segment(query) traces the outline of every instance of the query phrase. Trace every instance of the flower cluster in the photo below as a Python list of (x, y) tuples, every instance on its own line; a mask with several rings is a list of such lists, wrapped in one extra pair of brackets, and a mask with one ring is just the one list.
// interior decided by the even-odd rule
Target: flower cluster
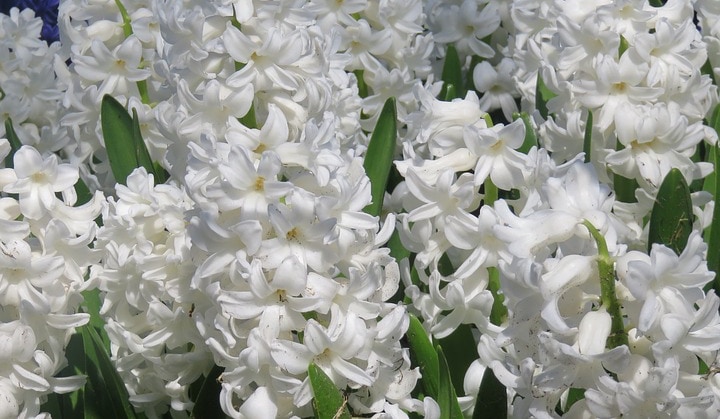
[(103, 197), (99, 192), (86, 204), (76, 207), (74, 186), (78, 179), (78, 170), (70, 164), (59, 163), (56, 155), (43, 156), (31, 146), (21, 146), (9, 160), (10, 145), (7, 140), (0, 141), (0, 156), (8, 167), (0, 169), (0, 188), (4, 195), (0, 200), (2, 209), (0, 251), (0, 340), (2, 344), (2, 373), (0, 377), (0, 417), (33, 417), (40, 412), (40, 400), (51, 393), (66, 393), (77, 389), (84, 384), (84, 376), (54, 377), (66, 366), (65, 347), (76, 328), (88, 322), (90, 315), (77, 312), (83, 298), (80, 293), (89, 287), (84, 278), (90, 264), (100, 261), (101, 253), (91, 247), (95, 238), (96, 226), (93, 220), (99, 215)]
[[(688, 182), (708, 176), (710, 165), (692, 160), (701, 145), (713, 146), (718, 136), (702, 122), (718, 101), (711, 75), (700, 73), (708, 50), (692, 20), (694, 10), (675, 1), (658, 8), (630, 2), (591, 2), (579, 9), (560, 2), (514, 2), (501, 22), (509, 36), (497, 39), (493, 49), (502, 53), (475, 66), (472, 75), (476, 91), (447, 103), (419, 91), (420, 109), (409, 125), (418, 135), (407, 138), (403, 160), (395, 163), (405, 180), (393, 194), (404, 214), (397, 216), (404, 246), (418, 254), (412, 264), (405, 264), (403, 280), (415, 311), (435, 337), (444, 338), (466, 323), (482, 333), (477, 343), (480, 359), (515, 396), (511, 413), (516, 417), (553, 417), (559, 409), (571, 417), (650, 417), (662, 412), (673, 417), (702, 416), (719, 408), (715, 383), (702, 374), (700, 364), (714, 366), (720, 343), (719, 297), (702, 289), (714, 278), (705, 261), (707, 248), (701, 236), (711, 206), (706, 192), (693, 193), (693, 212), (699, 216), (682, 252), (654, 243), (649, 253), (647, 219), (661, 183), (672, 169), (679, 169)], [(512, 97), (518, 95), (531, 116), (491, 126), (481, 110), (501, 110), (507, 119), (518, 110)], [(471, 412), (479, 384), (478, 369), (469, 369), (464, 410)], [(530, 131), (538, 131), (537, 148)]]
[[(311, 416), (312, 389), (306, 372), (313, 361), (348, 395), (348, 405), (359, 414), (406, 410), (424, 412), (424, 403), (409, 397), (420, 374), (399, 342), (409, 324), (404, 307), (386, 302), (398, 289), (399, 269), (384, 247), (394, 227), (394, 216), (381, 220), (362, 211), (371, 202), (369, 182), (363, 171), (362, 158), (368, 139), (361, 129), (360, 111), (369, 117), (363, 122), (371, 127), (387, 97), (398, 97), (406, 107), (414, 106), (409, 91), (417, 72), (429, 73), (428, 48), (416, 15), (387, 16), (360, 3), (256, 4), (235, 5), (211, 4), (190, 9), (163, 2), (106, 15), (88, 16), (85, 6), (71, 1), (61, 4), (65, 32), (84, 42), (72, 45), (69, 68), (74, 85), (69, 111), (80, 138), (95, 135), (101, 126), (96, 113), (79, 113), (84, 103), (99, 103), (104, 93), (125, 99), (137, 113), (152, 156), (163, 162), (172, 180), (158, 186), (146, 171), (135, 171), (107, 202), (97, 244), (105, 253), (90, 278), (105, 295), (102, 311), (112, 345), (112, 355), (134, 405), (153, 418), (170, 408), (182, 412), (192, 409), (189, 386), (216, 365), (222, 369), (221, 406), (227, 415), (243, 418), (258, 409), (278, 417)], [(93, 163), (93, 183), (108, 188), (111, 172)], [(89, 149), (85, 140), (77, 146), (97, 160), (105, 158), (100, 142)], [(375, 94), (362, 98), (358, 91), (356, 68)], [(114, 33), (93, 29), (115, 27)], [(122, 32), (123, 18), (131, 29)], [(407, 62), (422, 64), (410, 69)]]
[[(713, 65), (720, 65), (720, 10), (714, 1), (603, 1), (399, 0), (185, 1), (68, 0), (21, 2), (0, 16), (0, 114), (3, 118), (0, 178), (0, 304), (4, 365), (0, 380), (0, 417), (35, 417), (48, 395), (81, 389), (83, 376), (55, 377), (66, 365), (65, 349), (73, 332), (91, 319), (104, 322), (111, 360), (135, 410), (149, 417), (188, 417), (200, 402), (198, 384), (218, 378), (217, 406), (229, 417), (309, 417), (325, 408), (312, 371), (318, 368), (337, 390), (334, 417), (408, 418), (470, 415), (487, 401), (480, 382), (507, 394), (507, 412), (514, 417), (706, 417), (720, 410), (720, 299), (711, 288), (720, 244), (713, 241), (715, 177), (712, 160), (718, 157), (715, 108), (719, 103)], [(663, 237), (658, 224), (671, 182), (680, 213)], [(112, 98), (128, 111), (128, 126), (113, 120), (104, 107)], [(83, 291), (99, 293), (102, 306), (95, 312), (83, 302)], [(134, 141), (121, 157), (115, 142), (125, 134)], [(122, 157), (136, 163), (124, 176)]]

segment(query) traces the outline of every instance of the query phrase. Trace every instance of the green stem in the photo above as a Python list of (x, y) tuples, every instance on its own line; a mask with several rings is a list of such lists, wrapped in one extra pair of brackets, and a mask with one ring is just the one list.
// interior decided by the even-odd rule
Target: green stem
[(486, 113), (483, 117), (483, 118), (485, 121), (488, 128), (492, 127), (494, 125), (491, 115), (488, 113)]
[(150, 100), (147, 85), (146, 80), (141, 80), (137, 82), (136, 83), (142, 103), (148, 105), (150, 104)]
[(606, 344), (606, 346), (609, 350), (622, 345), (628, 345), (628, 337), (625, 332), (622, 311), (615, 290), (615, 281), (614, 260), (610, 257), (605, 239), (602, 235), (588, 220), (584, 220), (583, 223), (589, 231), (596, 242), (598, 249), (598, 266), (600, 279), (601, 295), (601, 304), (604, 306), (611, 317), (611, 331)]
[(485, 205), (493, 205), (498, 199), (498, 190), (497, 186), (493, 183), (489, 177), (484, 180), (484, 196), (483, 200)]
[(488, 267), (489, 280), (488, 287), (493, 297), (493, 306), (492, 304), (490, 319), (491, 323), (498, 326), (502, 324), (507, 317), (508, 311), (504, 304), (504, 295), (500, 293), (500, 273), (497, 267)]
[(130, 36), (133, 33), (131, 25), (131, 20), (127, 10), (121, 2), (120, 0), (114, 0), (120, 12), (123, 22), (123, 26), (122, 24), (124, 34), (126, 38)]

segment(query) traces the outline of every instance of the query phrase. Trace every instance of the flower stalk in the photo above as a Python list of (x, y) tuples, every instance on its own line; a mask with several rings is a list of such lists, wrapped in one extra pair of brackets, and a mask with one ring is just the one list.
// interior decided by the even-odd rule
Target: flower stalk
[(614, 260), (610, 257), (605, 239), (592, 223), (584, 219), (583, 224), (588, 230), (597, 244), (598, 250), (598, 255), (597, 259), (601, 290), (601, 305), (604, 306), (611, 317), (611, 331), (606, 344), (607, 349), (611, 349), (628, 344), (628, 337), (624, 329), (623, 317), (620, 304), (615, 291), (615, 283)]

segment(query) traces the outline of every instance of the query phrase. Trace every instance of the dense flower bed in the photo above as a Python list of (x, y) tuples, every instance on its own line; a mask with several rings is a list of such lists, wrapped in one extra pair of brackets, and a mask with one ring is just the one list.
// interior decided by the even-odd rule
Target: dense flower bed
[(720, 76), (720, 3), (713, 0), (622, 1), (462, 0), (309, 0), (258, 1), (65, 0), (15, 2), (0, 13), (0, 250), (0, 418), (100, 416), (109, 405), (120, 417), (318, 417), (322, 418), (597, 417), (718, 417), (720, 410), (720, 302), (715, 274), (720, 265), (720, 211), (713, 200), (720, 190), (718, 134), (720, 115), (715, 77)]

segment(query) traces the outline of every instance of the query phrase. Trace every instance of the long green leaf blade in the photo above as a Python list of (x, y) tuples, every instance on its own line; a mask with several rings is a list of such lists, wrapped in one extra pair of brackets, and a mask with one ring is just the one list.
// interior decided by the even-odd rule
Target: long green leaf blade
[(420, 321), (414, 315), (410, 314), (410, 318), (409, 327), (406, 335), (409, 345), (411, 359), (414, 365), (418, 366), (422, 375), (422, 383), (425, 394), (432, 397), (437, 400), (440, 388), (439, 363), (438, 355), (431, 342)]
[(205, 378), (198, 394), (195, 400), (195, 404), (192, 411), (192, 417), (197, 419), (210, 418), (223, 418), (225, 415), (220, 405), (220, 398), (221, 385), (219, 379), (225, 368), (215, 365)]
[[(637, 202), (635, 194), (639, 186), (637, 180), (633, 178), (627, 178), (619, 174), (615, 173), (613, 175), (613, 188), (615, 192), (615, 197), (617, 201), (630, 203)], [(616, 143), (616, 150), (621, 150), (625, 147), (618, 140)]]
[(11, 147), (11, 150), (5, 160), (5, 168), (12, 168), (14, 163), (13, 162), (13, 157), (15, 153), (22, 145), (16, 132), (14, 128), (13, 123), (11, 118), (7, 118), (5, 121), (5, 135)]
[(469, 324), (461, 324), (453, 333), (446, 337), (438, 341), (447, 355), (447, 361), (453, 386), (462, 389), (466, 372), (470, 366), (477, 358), (476, 344)]
[[(83, 408), (81, 396), (82, 388), (71, 393), (63, 394), (53, 393), (48, 396), (48, 401), (41, 406), (41, 412), (49, 412), (53, 418), (75, 418), (83, 416), (82, 409)], [(61, 371), (57, 375), (57, 377), (65, 377), (75, 375), (83, 375), (84, 373), (86, 359), (84, 353), (82, 337), (79, 333), (75, 333), (71, 337), (66, 349), (66, 357), (68, 361), (68, 365)]]
[(714, 145), (712, 149), (715, 165), (715, 170), (712, 175), (714, 178), (714, 189), (713, 194), (715, 201), (715, 205), (713, 211), (712, 223), (710, 229), (708, 243), (707, 259), (708, 269), (716, 273), (713, 283), (713, 287), (718, 295), (720, 295), (720, 203), (717, 201), (720, 196), (720, 170), (716, 167), (720, 161), (720, 146)]
[(319, 419), (350, 419), (351, 415), (347, 407), (346, 401), (341, 392), (327, 375), (315, 364), (311, 363), (308, 370), (308, 374), (313, 391), (314, 396), (313, 403), (313, 408), (315, 413), (315, 417)]
[(463, 417), (462, 412), (457, 399), (456, 392), (451, 380), (449, 368), (441, 346), (437, 344), (436, 349), (440, 367), (439, 375), (440, 373), (440, 391), (436, 400), (440, 408), (441, 413), (440, 417), (444, 419), (462, 419)]
[(547, 102), (556, 95), (547, 86), (542, 78), (540, 70), (538, 71), (536, 83), (536, 90), (535, 107), (543, 118), (547, 119), (549, 112), (547, 108)]
[(525, 127), (525, 138), (522, 145), (518, 150), (522, 153), (527, 154), (532, 147), (538, 145), (537, 137), (528, 113), (526, 111), (521, 113), (517, 113), (513, 115), (514, 120), (518, 118), (522, 119), (523, 123)]
[(83, 310), (90, 315), (89, 326), (92, 326), (95, 330), (100, 338), (107, 353), (110, 351), (110, 341), (104, 328), (105, 322), (102, 318), (99, 313), (102, 303), (100, 297), (100, 292), (96, 287), (95, 289), (87, 290), (82, 293), (84, 300), (82, 306)]
[(679, 254), (684, 250), (689, 236), (692, 230), (693, 215), (689, 187), (680, 170), (674, 168), (667, 175), (660, 186), (650, 218), (648, 245), (649, 250), (654, 243), (664, 244)]
[[(720, 170), (718, 170), (718, 164), (720, 164), (720, 145), (717, 144), (709, 149), (708, 156), (708, 160), (714, 164), (714, 170), (712, 175), (707, 177), (704, 184), (704, 189), (713, 195), (715, 202), (711, 225), (705, 230), (705, 238), (708, 246), (707, 257), (708, 269), (716, 273), (715, 279), (712, 284), (707, 286), (706, 290), (711, 287), (715, 289), (716, 294), (720, 294), (720, 204), (717, 203), (720, 196)], [(720, 133), (720, 106), (716, 106), (712, 113), (709, 125), (718, 133)]]
[(118, 183), (125, 185), (128, 176), (135, 168), (139, 167), (134, 137), (134, 127), (133, 120), (130, 116), (125, 108), (115, 99), (109, 95), (104, 95), (101, 105), (101, 124), (105, 146), (107, 151), (109, 161), (113, 175)]
[(92, 326), (87, 325), (80, 328), (86, 357), (86, 372), (88, 379), (85, 389), (93, 392), (92, 398), (85, 394), (85, 417), (118, 418), (137, 418), (135, 413), (129, 402), (129, 396), (122, 380), (113, 366), (100, 337)]
[[(455, 98), (464, 96), (462, 77), (462, 65), (458, 53), (454, 46), (448, 45), (442, 72), (441, 78), (444, 83), (439, 96), (445, 100), (451, 100)], [(450, 86), (454, 86), (454, 93), (448, 98), (448, 91)]]
[(133, 133), (133, 144), (135, 151), (135, 155), (137, 163), (137, 167), (144, 167), (148, 173), (152, 173), (154, 176), (154, 184), (161, 184), (165, 183), (167, 179), (165, 170), (157, 163), (152, 161), (149, 151), (145, 142), (142, 136), (137, 110), (134, 107), (132, 111)]
[(496, 377), (492, 369), (488, 367), (485, 371), (482, 379), (473, 414), (473, 419), (484, 419), (507, 418), (507, 392), (505, 387)]
[(587, 163), (591, 161), (592, 141), (593, 119), (593, 114), (591, 110), (588, 110), (588, 116), (586, 121), (585, 128), (583, 146), (583, 150), (585, 155), (583, 160)]
[(372, 203), (365, 207), (364, 210), (368, 214), (376, 216), (380, 215), (396, 146), (397, 136), (397, 117), (396, 102), (394, 98), (389, 98), (385, 103), (370, 141), (364, 162), (364, 166), (366, 173), (370, 180), (371, 184)]

